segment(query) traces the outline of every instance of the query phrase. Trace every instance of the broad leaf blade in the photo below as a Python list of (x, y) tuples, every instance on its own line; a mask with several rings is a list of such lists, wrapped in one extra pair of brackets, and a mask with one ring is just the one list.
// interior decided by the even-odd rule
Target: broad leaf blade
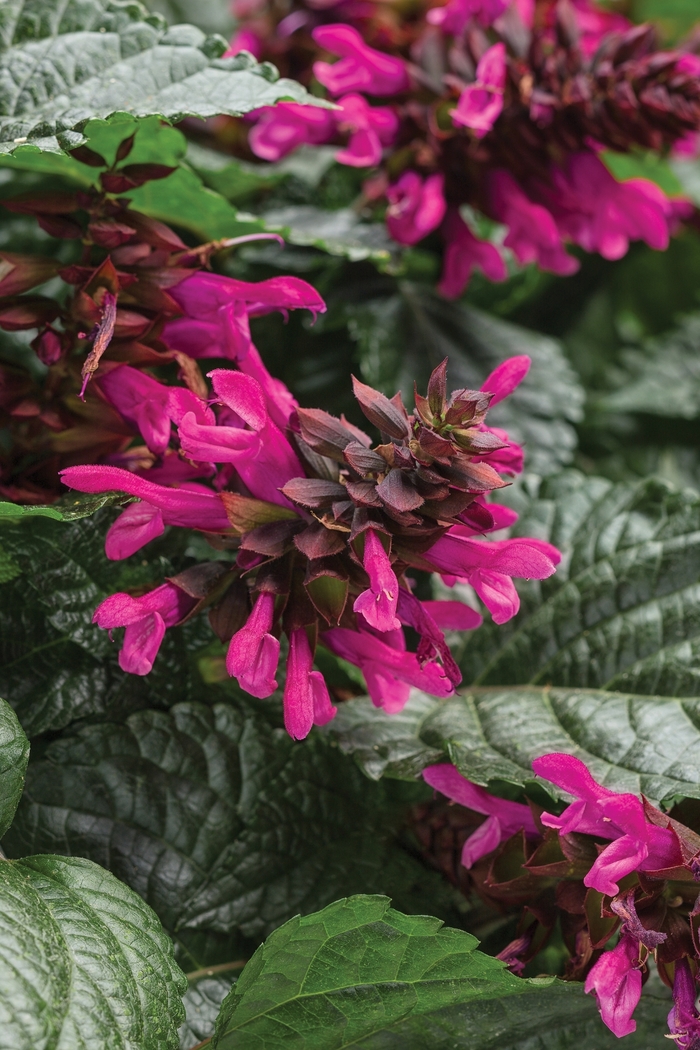
[(363, 775), (328, 742), (315, 735), (299, 747), (277, 725), (276, 708), (239, 704), (178, 704), (169, 711), (140, 711), (124, 721), (77, 727), (47, 745), (41, 758), (30, 764), (23, 801), (4, 844), (9, 855), (18, 856), (49, 848), (68, 854), (81, 854), (107, 866), (146, 899), (178, 942), (180, 957), (197, 966), (247, 955), (270, 931), (295, 913), (320, 907), (344, 893), (389, 889), (410, 909), (442, 908), (449, 894), (435, 873), (427, 872), (394, 842), (395, 810), (407, 804), (404, 787), (368, 784)]
[(121, 1050), (177, 1050), (177, 1027), (184, 1015), (181, 999), (187, 981), (173, 960), (172, 946), (152, 911), (139, 897), (107, 872), (86, 860), (36, 855), (19, 862), (0, 862), (0, 1046), (5, 1050), (34, 1050), (38, 1047), (117, 1047)]
[(384, 224), (362, 222), (352, 208), (343, 208), (332, 211), (308, 205), (298, 205), (268, 210), (261, 215), (267, 229), (280, 232), (289, 244), (318, 248), (332, 255), (341, 256), (353, 261), (369, 259), (383, 267), (397, 264), (398, 249), (387, 233)]
[[(552, 978), (525, 980), (514, 977), (496, 960), (476, 950), (478, 942), (467, 932), (443, 927), (440, 921), (426, 916), (407, 916), (389, 907), (388, 898), (359, 896), (337, 901), (319, 913), (292, 920), (276, 931), (258, 951), (222, 1006), (211, 1050), (341, 1050), (349, 1046), (370, 1050), (492, 1050), (507, 1048), (608, 1050), (617, 1042), (596, 1017), (596, 1006), (579, 985), (555, 982)], [(644, 1035), (661, 1034), (665, 1017), (657, 1006)]]
[(186, 116), (208, 117), (220, 114), (239, 115), (286, 98), (321, 106), (297, 82), (278, 78), (273, 67), (260, 65), (244, 54), (231, 58), (221, 58), (227, 44), (221, 37), (206, 37), (202, 31), (188, 24), (169, 28), (156, 16), (149, 16), (139, 3), (122, 4), (106, 0), (91, 0), (87, 5), (74, 0), (26, 0), (21, 4), (12, 4), (2, 24), (6, 50), (0, 56), (0, 150), (10, 152), (28, 140), (43, 150), (56, 151), (77, 146), (86, 139), (77, 129), (89, 119), (124, 112), (140, 117), (156, 114), (174, 122)]
[[(674, 798), (700, 798), (700, 700), (627, 695), (600, 691), (517, 687), (472, 690), (442, 702), (415, 692), (399, 718), (371, 709), (370, 701), (362, 698), (346, 702), (327, 731), (346, 753), (352, 754), (369, 777), (389, 776), (408, 779), (418, 775), (425, 766), (442, 761), (453, 761), (465, 777), (484, 786), (497, 780), (521, 786), (533, 782), (532, 759), (551, 752), (563, 752), (581, 757), (598, 780), (615, 791), (643, 794), (657, 803), (671, 803)], [(554, 797), (562, 793), (548, 785)]]
[(11, 824), (23, 790), (25, 773), (29, 757), (29, 742), (13, 710), (4, 700), (0, 699), (0, 840)]
[(700, 366), (697, 349), (700, 338), (700, 315), (694, 314), (685, 318), (677, 329), (663, 337), (649, 342), (642, 350), (629, 350), (623, 354), (622, 366), (616, 369), (616, 390), (600, 398), (595, 407), (604, 412), (625, 412), (640, 413), (672, 419), (696, 419), (700, 414)]
[(660, 480), (617, 484), (571, 471), (540, 483), (535, 479), (504, 497), (522, 514), (513, 532), (549, 540), (563, 552), (563, 562), (552, 579), (520, 587), (522, 602), (520, 615), (501, 627), (488, 623), (466, 641), (461, 661), (465, 682), (481, 685), (547, 684), (674, 696), (700, 695), (698, 656), (700, 649), (700, 496), (689, 490), (679, 492)]

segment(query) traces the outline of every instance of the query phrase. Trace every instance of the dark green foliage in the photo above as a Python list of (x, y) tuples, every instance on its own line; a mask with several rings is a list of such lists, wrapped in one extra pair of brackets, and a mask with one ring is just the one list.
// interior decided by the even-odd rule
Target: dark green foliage
[[(499, 962), (476, 950), (478, 942), (467, 933), (443, 927), (439, 921), (425, 916), (409, 917), (389, 907), (387, 898), (360, 896), (336, 902), (321, 912), (292, 920), (274, 933), (253, 957), (222, 1006), (211, 1050), (339, 1050), (350, 1046), (373, 1050), (497, 1050), (574, 1050), (608, 1050), (617, 1042), (597, 1018), (594, 1002), (584, 996), (580, 985), (555, 982), (551, 978), (527, 980), (512, 977)], [(650, 1050), (662, 1045), (665, 1001), (649, 1003), (647, 1023), (629, 1045)]]
[[(677, 700), (660, 697), (635, 696), (591, 690), (540, 689), (522, 687), (474, 690), (443, 701), (415, 693), (398, 718), (377, 710), (364, 697), (346, 703), (327, 732), (374, 780), (384, 775), (411, 780), (429, 765), (452, 760), (466, 778), (483, 785), (498, 781), (521, 786), (533, 783), (532, 759), (551, 752), (566, 752), (582, 758), (597, 779), (616, 791), (643, 794), (656, 802), (671, 803), (674, 798), (700, 798), (700, 701), (694, 699)], [(559, 792), (550, 785), (547, 790), (556, 798)]]
[(188, 1050), (213, 1035), (215, 1023), (222, 1003), (231, 989), (232, 985), (243, 966), (242, 964), (231, 967), (227, 963), (221, 967), (198, 971), (188, 975), (188, 987), (183, 999), (186, 1014), (186, 1018), (179, 1031), (180, 1050)]
[(697, 667), (697, 638), (700, 627), (700, 497), (690, 490), (678, 491), (660, 480), (619, 484), (570, 472), (538, 484), (537, 479), (513, 492), (510, 501), (522, 515), (513, 532), (549, 540), (565, 554), (562, 564), (551, 579), (522, 587), (522, 612), (502, 628), (488, 623), (466, 641), (461, 662), (466, 683), (485, 685), (536, 684), (609, 689), (672, 696), (692, 696), (700, 694), (700, 680)]
[(24, 780), (29, 754), (29, 742), (12, 709), (5, 701), (0, 699), (0, 838), (6, 832), (12, 821), (24, 787)]
[(342, 895), (362, 889), (390, 891), (409, 909), (423, 910), (442, 893), (438, 878), (426, 872), (393, 842), (402, 795), (395, 798), (382, 787), (372, 787), (339, 751), (318, 736), (296, 745), (279, 727), (276, 705), (179, 704), (168, 712), (139, 711), (120, 724), (108, 721), (69, 731), (41, 748), (29, 770), (26, 790), (14, 824), (4, 841), (12, 857), (44, 850), (85, 856), (106, 866), (145, 898), (177, 941), (180, 957), (195, 967), (239, 956), (297, 911), (310, 911)]
[[(194, 697), (202, 700), (211, 693), (197, 670), (198, 655), (212, 641), (208, 623), (201, 617), (169, 633), (152, 676), (147, 680), (123, 673), (117, 665), (118, 645), (91, 622), (94, 609), (104, 597), (125, 587), (156, 584), (191, 563), (177, 546), (186, 537), (175, 534), (149, 548), (149, 561), (140, 553), (124, 562), (109, 562), (104, 555), (104, 532), (112, 516), (108, 511), (69, 523), (30, 515), (24, 520), (3, 522), (0, 543), (0, 619), (0, 692), (16, 710), (29, 736), (63, 728), (75, 719), (108, 713), (113, 717), (137, 707), (156, 704), (166, 705)], [(71, 496), (66, 501), (65, 517), (76, 509)]]
[(35, 1050), (39, 1047), (83, 1048), (118, 1047), (122, 1050), (178, 1050), (177, 1028), (184, 1016), (181, 998), (187, 982), (173, 959), (172, 946), (150, 908), (135, 894), (107, 872), (86, 860), (34, 855), (20, 862), (0, 861), (0, 1047), (4, 1050)]

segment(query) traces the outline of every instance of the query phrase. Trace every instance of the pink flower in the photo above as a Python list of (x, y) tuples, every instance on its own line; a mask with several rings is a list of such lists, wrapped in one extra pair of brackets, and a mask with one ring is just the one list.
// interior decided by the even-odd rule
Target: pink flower
[(266, 161), (277, 162), (303, 144), (316, 145), (325, 143), (334, 137), (335, 129), (334, 115), (332, 111), (315, 106), (307, 106), (292, 102), (280, 102), (275, 106), (256, 111), (259, 118), (255, 126), (251, 128), (248, 139), (251, 150), (257, 156)]
[(406, 652), (402, 632), (388, 632), (380, 638), (374, 633), (362, 630), (356, 631), (345, 628), (333, 628), (323, 634), (322, 641), (332, 652), (358, 666), (365, 677), (369, 693), (375, 706), (382, 707), (389, 713), (400, 711), (408, 699), (410, 685), (435, 696), (448, 696), (453, 694), (454, 688), (442, 667), (438, 663), (430, 662), (422, 666), (416, 654)]
[(495, 623), (501, 624), (512, 618), (519, 610), (519, 598), (511, 578), (544, 579), (553, 574), (561, 557), (557, 549), (544, 542), (530, 539), (514, 539), (495, 542), (485, 542), (472, 537), (469, 529), (454, 525), (448, 533), (436, 542), (424, 555), (425, 560), (432, 565), (435, 571), (463, 579), (471, 585), (492, 614)]
[(226, 667), (229, 674), (237, 679), (240, 687), (253, 696), (263, 698), (270, 696), (277, 688), (276, 675), (280, 652), (280, 641), (269, 633), (273, 623), (275, 599), (273, 594), (260, 593), (245, 625), (231, 638), (226, 660)]
[(166, 627), (175, 625), (187, 616), (197, 601), (172, 583), (168, 582), (139, 598), (134, 598), (125, 593), (117, 593), (104, 600), (95, 611), (92, 621), (100, 627), (109, 630), (119, 627), (126, 627), (122, 648), (119, 655), (119, 666), (126, 672), (143, 676), (150, 672), (164, 636)]
[(481, 615), (467, 605), (457, 602), (421, 602), (408, 590), (400, 588), (397, 608), (399, 619), (403, 624), (412, 628), (421, 638), (416, 654), (420, 665), (425, 666), (426, 662), (440, 658), (445, 673), (455, 687), (461, 683), (462, 675), (445, 640), (442, 628), (448, 629), (471, 630), (483, 623)]
[(302, 627), (289, 633), (289, 651), (283, 700), (285, 728), (291, 737), (298, 740), (305, 738), (311, 730), (314, 720), (314, 681), (312, 677), (313, 656), (306, 632)]
[(511, 175), (506, 170), (496, 170), (490, 174), (490, 195), (494, 216), (510, 228), (503, 244), (511, 249), (521, 264), (536, 262), (542, 269), (563, 275), (570, 275), (579, 269), (578, 261), (565, 251), (557, 224), (550, 211), (529, 199)]
[(579, 153), (569, 156), (564, 169), (554, 168), (552, 174), (552, 190), (543, 187), (542, 191), (561, 235), (590, 252), (599, 252), (605, 259), (616, 260), (627, 254), (630, 240), (642, 240), (655, 250), (666, 250), (669, 242), (669, 201), (659, 186), (645, 179), (632, 179), (622, 182), (616, 180), (598, 157), (591, 153)]
[(700, 1018), (696, 1007), (697, 991), (697, 986), (689, 965), (688, 961), (685, 957), (676, 961), (675, 966), (673, 990), (674, 1005), (668, 1016), (668, 1023), (671, 1036), (675, 1045), (680, 1050), (694, 1050), (700, 1043)]
[(576, 799), (560, 816), (545, 813), (542, 817), (543, 824), (559, 829), (561, 834), (576, 832), (611, 840), (611, 844), (603, 849), (584, 879), (585, 885), (611, 896), (619, 892), (618, 882), (633, 871), (653, 871), (682, 864), (679, 843), (673, 831), (647, 822), (642, 801), (635, 795), (617, 793), (597, 783), (581, 760), (569, 755), (550, 754), (534, 760), (532, 767), (536, 774), (550, 781)]
[(494, 369), (483, 383), (480, 389), (485, 392), (492, 393), (490, 404), (491, 408), (512, 394), (528, 374), (531, 366), (531, 358), (527, 355), (516, 355), (504, 361)]
[(603, 1022), (619, 1039), (636, 1031), (636, 1023), (631, 1017), (640, 999), (642, 986), (639, 942), (631, 936), (623, 934), (615, 948), (602, 954), (589, 973), (585, 985), (585, 993), (595, 992)]
[(482, 857), (496, 849), (504, 841), (521, 830), (528, 836), (538, 839), (539, 833), (529, 806), (497, 798), (488, 793), (485, 789), (474, 784), (461, 775), (454, 765), (444, 763), (427, 767), (422, 774), (428, 784), (462, 806), (487, 816), (487, 820), (465, 841), (460, 862), (469, 869)]
[(442, 174), (431, 175), (424, 182), (415, 171), (406, 171), (396, 183), (387, 190), (389, 205), (386, 214), (386, 224), (391, 236), (401, 244), (414, 245), (440, 224), (446, 211), (446, 204), (443, 192), (444, 178)]
[(326, 311), (325, 302), (310, 284), (296, 277), (279, 277), (256, 283), (245, 282), (211, 273), (198, 272), (169, 289), (169, 293), (183, 310), (186, 316), (166, 323), (163, 334), (168, 346), (194, 357), (225, 357), (243, 363), (252, 348), (248, 318), (278, 310), (284, 313), (291, 309), (307, 308), (315, 315)]
[(293, 506), (280, 491), (289, 480), (305, 475), (303, 467), (286, 437), (270, 417), (267, 400), (260, 384), (252, 377), (233, 370), (217, 369), (209, 373), (217, 397), (231, 411), (239, 422), (236, 426), (200, 424), (193, 413), (185, 413), (178, 430), (183, 451), (194, 460), (221, 463), (232, 463), (249, 490), (255, 497), (284, 506)]
[(398, 129), (398, 117), (389, 107), (371, 107), (363, 96), (356, 94), (348, 94), (338, 100), (343, 111), (333, 113), (340, 131), (350, 131), (350, 138), (346, 148), (337, 152), (334, 157), (339, 163), (357, 167), (370, 167), (380, 163), (382, 156), (382, 145), (392, 145)]
[[(170, 441), (172, 416), (171, 406), (177, 411), (178, 400), (174, 398), (174, 388), (167, 387), (138, 369), (124, 364), (100, 376), (99, 388), (111, 404), (136, 431), (142, 435), (149, 449), (157, 455), (163, 455)], [(191, 399), (197, 400), (190, 391), (176, 389), (178, 395), (189, 395)]]
[(369, 625), (382, 632), (398, 629), (401, 625), (396, 616), (399, 588), (398, 581), (392, 569), (389, 557), (376, 530), (370, 528), (365, 533), (365, 545), (363, 559), (363, 566), (370, 579), (370, 588), (359, 595), (353, 606), (354, 611), (361, 614)]
[(440, 26), (444, 32), (460, 36), (471, 18), (478, 18), (482, 25), (489, 27), (503, 14), (512, 0), (451, 0), (446, 6), (433, 8), (429, 10), (426, 17), (429, 23)]
[(507, 66), (505, 44), (497, 43), (487, 50), (479, 61), (476, 71), (476, 82), (465, 89), (460, 96), (456, 109), (450, 111), (453, 122), (472, 129), (479, 139), (490, 131), (503, 110)]
[(505, 263), (497, 247), (489, 241), (478, 240), (462, 219), (457, 209), (449, 209), (443, 228), (443, 233), (446, 243), (442, 276), (438, 289), (446, 298), (455, 298), (462, 294), (469, 282), (472, 273), (475, 268), (480, 268), (488, 279), (494, 282), (501, 282), (507, 279), (507, 271)]
[(350, 25), (339, 23), (320, 26), (313, 30), (312, 37), (319, 46), (330, 52), (341, 56), (340, 61), (332, 65), (323, 61), (316, 61), (313, 66), (313, 71), (318, 81), (326, 87), (331, 94), (336, 96), (347, 92), (358, 91), (379, 96), (396, 94), (407, 89), (409, 82), (406, 66), (402, 59), (393, 57), (370, 47), (365, 43), (359, 32)]
[(576, 20), (580, 33), (579, 46), (586, 57), (591, 57), (595, 54), (604, 38), (611, 33), (623, 33), (631, 28), (631, 23), (621, 14), (604, 11), (595, 3), (590, 0), (572, 0)]
[(108, 530), (105, 540), (105, 554), (109, 560), (120, 560), (129, 557), (152, 540), (163, 534), (165, 527), (164, 514), (151, 503), (140, 501), (127, 506)]
[(137, 497), (160, 511), (164, 525), (172, 525), (209, 531), (229, 531), (229, 522), (218, 494), (196, 483), (185, 483), (177, 488), (167, 488), (149, 481), (121, 468), (111, 466), (86, 465), (67, 468), (61, 472), (62, 482), (69, 487), (82, 492), (95, 493), (118, 491)]
[(235, 33), (231, 39), (227, 50), (221, 57), (232, 57), (243, 51), (247, 51), (253, 55), (258, 60), (262, 57), (263, 51), (263, 40), (254, 31), (244, 28)]

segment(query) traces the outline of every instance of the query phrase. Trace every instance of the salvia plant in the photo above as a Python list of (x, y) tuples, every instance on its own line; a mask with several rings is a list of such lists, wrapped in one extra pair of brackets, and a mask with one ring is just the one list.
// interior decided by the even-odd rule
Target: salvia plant
[[(289, 11), (276, 4), (240, 2), (242, 25), (231, 46), (273, 57), (308, 84), (314, 80), (338, 106), (334, 111), (310, 109), (291, 102), (250, 114), (247, 147), (257, 157), (276, 162), (305, 143), (344, 142), (335, 157), (340, 164), (373, 170), (361, 188), (366, 208), (384, 202), (387, 231), (400, 244), (412, 246), (434, 231), (445, 245), (440, 290), (448, 297), (461, 295), (475, 266), (493, 282), (506, 280), (505, 248), (522, 264), (533, 263), (556, 274), (574, 274), (580, 266), (567, 244), (617, 260), (636, 239), (663, 250), (678, 223), (692, 215), (693, 205), (644, 178), (615, 179), (605, 165), (605, 151), (694, 149), (700, 102), (698, 87), (700, 63), (692, 42), (678, 50), (661, 50), (654, 26), (634, 26), (619, 14), (606, 13), (587, 0), (453, 0), (444, 6), (417, 4), (403, 19), (392, 4), (296, 3)], [(504, 228), (500, 240), (484, 235), (488, 222)]]
[(700, 1047), (700, 501), (698, 356), (700, 53), (694, 12), (587, 0), (449, 0), (446, 4), (233, 1), (203, 13), (173, 0), (150, 10), (131, 0), (0, 0), (0, 979), (0, 1050), (333, 1050), (403, 1046), (410, 1050), (596, 1050)]

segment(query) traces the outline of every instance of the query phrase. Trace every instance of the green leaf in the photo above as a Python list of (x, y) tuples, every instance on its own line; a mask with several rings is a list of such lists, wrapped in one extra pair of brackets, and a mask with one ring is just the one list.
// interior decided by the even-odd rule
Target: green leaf
[(666, 36), (672, 40), (676, 40), (689, 31), (696, 24), (698, 17), (698, 9), (695, 0), (632, 0), (630, 14), (636, 22), (653, 21), (660, 26)]
[(183, 999), (186, 1017), (179, 1031), (180, 1050), (190, 1050), (204, 1040), (212, 1037), (216, 1020), (223, 1002), (245, 963), (243, 962), (204, 969), (188, 975), (188, 988)]
[(604, 412), (634, 412), (669, 418), (696, 419), (700, 414), (700, 363), (697, 352), (700, 335), (700, 314), (694, 314), (684, 318), (678, 328), (665, 336), (649, 342), (642, 350), (631, 349), (623, 353), (622, 366), (616, 370), (615, 383), (617, 389), (596, 401), (595, 408)]
[(7, 1050), (36, 1050), (40, 1047), (114, 1047), (123, 1050), (177, 1050), (177, 1027), (184, 1014), (181, 999), (187, 981), (173, 960), (172, 946), (150, 908), (116, 878), (87, 860), (35, 855), (19, 862), (0, 861), (0, 1047)]
[(399, 385), (407, 399), (412, 398), (414, 378), (420, 391), (426, 388), (430, 371), (448, 356), (448, 388), (479, 388), (490, 372), (505, 359), (516, 354), (530, 354), (533, 363), (529, 374), (516, 391), (489, 414), (489, 422), (506, 429), (514, 440), (525, 444), (528, 469), (540, 474), (550, 474), (571, 460), (577, 437), (571, 424), (580, 419), (584, 393), (556, 341), (460, 304), (445, 300), (424, 286), (401, 281), (398, 293), (379, 298), (374, 281), (374, 290), (369, 284), (359, 285), (347, 294), (353, 297), (346, 309), (351, 331), (359, 345), (364, 379), (392, 395)]
[(0, 22), (4, 51), (0, 57), (0, 151), (9, 152), (28, 141), (42, 150), (57, 151), (73, 148), (86, 140), (80, 129), (90, 119), (124, 112), (140, 118), (156, 114), (174, 123), (189, 115), (204, 118), (220, 114), (239, 115), (284, 99), (324, 106), (328, 104), (311, 96), (295, 81), (279, 78), (276, 70), (268, 64), (260, 65), (244, 53), (232, 58), (221, 58), (227, 43), (222, 37), (209, 37), (192, 25), (167, 26), (159, 16), (149, 15), (139, 3), (114, 0), (10, 0)]
[(358, 769), (329, 742), (315, 735), (299, 746), (282, 730), (277, 706), (241, 702), (206, 706), (194, 703), (176, 705), (169, 711), (138, 711), (124, 720), (71, 728), (43, 748), (42, 754), (30, 763), (23, 800), (3, 846), (12, 857), (51, 848), (61, 853), (83, 855), (107, 866), (135, 890), (153, 907), (178, 944), (179, 957), (197, 966), (247, 955), (265, 935), (298, 911), (310, 911), (343, 894), (367, 890), (390, 891), (411, 910), (452, 909), (451, 896), (436, 873), (426, 871), (394, 841), (395, 807), (406, 807), (405, 786), (369, 785)]
[(25, 774), (29, 757), (29, 742), (13, 710), (4, 700), (0, 699), (0, 840), (11, 824), (23, 790)]
[(4, 521), (15, 522), (20, 519), (43, 517), (66, 522), (78, 520), (90, 516), (105, 507), (120, 506), (134, 501), (118, 492), (109, 492), (96, 495), (70, 494), (50, 506), (21, 505), (7, 502), (0, 502), (0, 524)]
[(683, 192), (683, 188), (671, 165), (667, 159), (654, 152), (644, 152), (640, 150), (636, 150), (626, 153), (605, 152), (600, 156), (606, 166), (619, 182), (634, 178), (643, 178), (658, 184), (668, 196), (680, 196)]
[(369, 259), (386, 267), (390, 264), (396, 265), (397, 247), (388, 235), (385, 224), (362, 222), (352, 208), (342, 208), (332, 211), (308, 205), (298, 205), (271, 209), (261, 215), (267, 229), (280, 232), (288, 243), (301, 246), (314, 247), (333, 255), (344, 257), (352, 261)]
[(207, 32), (212, 33), (220, 33), (228, 38), (234, 30), (235, 23), (229, 0), (146, 0), (146, 5), (149, 9), (162, 15), (172, 24), (183, 22), (191, 22)]
[[(106, 120), (89, 120), (82, 129), (83, 136), (93, 150), (112, 163), (119, 143), (135, 133), (136, 139), (129, 159), (129, 163), (161, 163), (177, 169), (164, 179), (146, 183), (128, 194), (134, 208), (163, 221), (189, 230), (204, 241), (228, 237), (234, 237), (265, 229), (262, 221), (252, 216), (240, 217), (236, 209), (221, 195), (203, 184), (201, 179), (184, 160), (187, 144), (184, 134), (155, 117), (136, 119), (126, 114), (118, 114)], [(71, 156), (60, 153), (42, 152), (34, 145), (18, 146), (13, 154), (0, 154), (0, 167), (19, 172), (26, 172), (68, 180), (82, 187), (99, 184), (100, 169), (81, 163)], [(49, 193), (53, 186), (49, 183), (45, 187)], [(13, 192), (21, 192), (19, 185)]]
[(302, 146), (278, 163), (248, 163), (189, 141), (187, 149), (187, 161), (205, 183), (234, 204), (247, 203), (259, 197), (264, 199), (276, 187), (293, 179), (298, 187), (300, 183), (309, 192), (315, 191), (322, 179), (334, 162), (335, 147), (313, 146)]
[[(91, 622), (96, 605), (107, 595), (131, 587), (153, 587), (187, 566), (177, 548), (187, 543), (187, 533), (175, 533), (151, 547), (147, 561), (141, 552), (123, 562), (109, 562), (104, 555), (104, 532), (112, 517), (108, 509), (74, 521), (53, 521), (43, 517), (25, 517), (2, 524), (2, 567), (6, 569), (4, 583), (0, 583), (0, 692), (14, 708), (29, 736), (62, 728), (76, 718), (106, 713), (117, 718), (137, 707), (163, 705), (209, 694), (197, 670), (198, 652), (212, 640), (207, 618), (197, 617), (183, 627), (169, 629), (152, 674), (146, 679), (121, 672), (117, 662), (118, 645)], [(69, 496), (66, 516), (86, 506), (72, 507)], [(103, 498), (88, 496), (86, 503)], [(174, 558), (162, 554), (169, 548)]]
[[(401, 779), (415, 778), (428, 765), (451, 760), (468, 779), (483, 786), (503, 781), (521, 787), (535, 780), (531, 767), (533, 759), (547, 753), (560, 752), (576, 755), (589, 766), (595, 778), (613, 790), (645, 795), (656, 803), (670, 804), (675, 798), (700, 798), (700, 700), (628, 695), (594, 690), (537, 689), (533, 687), (473, 689), (442, 702), (415, 692), (399, 717), (372, 708), (369, 699), (361, 698), (345, 702), (325, 732), (375, 780), (384, 775)], [(562, 793), (548, 785), (549, 793), (555, 798)]]
[[(597, 1017), (595, 1004), (579, 984), (565, 984), (550, 978), (523, 980), (505, 970), (502, 963), (476, 950), (478, 941), (468, 933), (444, 927), (439, 920), (425, 916), (407, 916), (391, 908), (388, 898), (362, 895), (339, 901), (312, 915), (293, 919), (275, 932), (257, 952), (223, 1004), (211, 1050), (341, 1050), (349, 1046), (371, 1050), (570, 1050), (611, 1050), (618, 1042)], [(649, 1036), (662, 1038), (668, 1004), (665, 1000), (641, 1007), (639, 1034), (625, 1045), (646, 1050), (664, 1046), (663, 1041), (649, 1043)]]
[(540, 583), (533, 581), (521, 585), (521, 610), (517, 617), (500, 627), (488, 622), (465, 641), (461, 662), (465, 683), (477, 685), (544, 684), (581, 688), (597, 688), (665, 696), (691, 696), (700, 695), (700, 585), (700, 497), (691, 490), (678, 491), (661, 480), (617, 484), (571, 471), (541, 482), (532, 478), (525, 485), (506, 490), (503, 497), (522, 515), (512, 533), (551, 541), (565, 556), (555, 575)]

